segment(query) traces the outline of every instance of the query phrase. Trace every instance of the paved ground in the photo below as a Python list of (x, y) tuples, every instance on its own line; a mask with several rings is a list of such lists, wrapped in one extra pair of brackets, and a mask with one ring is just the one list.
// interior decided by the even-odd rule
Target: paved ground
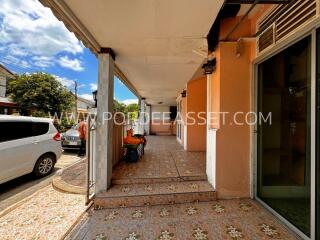
[(293, 240), (298, 238), (290, 232), (267, 211), (255, 201), (248, 199), (236, 199), (234, 200), (225, 200), (208, 202), (184, 204), (179, 204), (156, 206), (128, 208), (122, 208), (102, 210), (92, 210), (86, 215), (78, 226), (67, 239), (86, 240), (189, 240), (263, 240), (274, 239)]
[(138, 162), (129, 164), (121, 161), (114, 169), (113, 174), (113, 179), (119, 180), (122, 179), (132, 179), (143, 178), (147, 179), (156, 178), (184, 178), (200, 176), (201, 177), (206, 177), (206, 157), (205, 152), (190, 152), (184, 151), (180, 144), (177, 141), (175, 136), (147, 136), (147, 143), (144, 156)]
[(77, 220), (82, 214), (86, 208), (85, 203), (84, 195), (63, 193), (55, 190), (51, 185), (43, 188), (29, 197), (15, 208), (9, 212), (1, 215), (0, 212), (0, 240), (57, 240), (62, 239), (67, 231)]
[(6, 208), (14, 204), (36, 192), (38, 190), (42, 188), (51, 184), (51, 181), (54, 176), (59, 170), (69, 166), (76, 162), (80, 160), (76, 152), (64, 152), (60, 159), (58, 160), (53, 173), (45, 178), (38, 179), (34, 179), (34, 177), (30, 174), (21, 177), (16, 179), (0, 185), (0, 212)]

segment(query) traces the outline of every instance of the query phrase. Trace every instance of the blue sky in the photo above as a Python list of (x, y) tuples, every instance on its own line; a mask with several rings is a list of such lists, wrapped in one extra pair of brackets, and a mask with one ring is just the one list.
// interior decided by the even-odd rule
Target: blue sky
[[(74, 81), (78, 82), (78, 92), (80, 96), (88, 99), (92, 99), (92, 91), (96, 89), (97, 84), (98, 64), (96, 57), (71, 33), (65, 27), (61, 22), (57, 20), (49, 9), (44, 7), (36, 0), (0, 0), (0, 63), (4, 65), (10, 70), (17, 73), (31, 73), (39, 71), (47, 72), (54, 75), (60, 82), (70, 89), (74, 89)], [(136, 96), (130, 92), (116, 77), (115, 81), (114, 94), (116, 99), (127, 104), (138, 101)]]

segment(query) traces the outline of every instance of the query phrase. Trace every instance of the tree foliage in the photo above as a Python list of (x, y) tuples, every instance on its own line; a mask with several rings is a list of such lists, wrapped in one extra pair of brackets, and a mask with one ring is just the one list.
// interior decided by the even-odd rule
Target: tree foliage
[(132, 120), (137, 119), (138, 115), (139, 108), (138, 104), (134, 103), (126, 105), (123, 103), (119, 102), (116, 100), (114, 100), (114, 108), (115, 112), (123, 112), (127, 118), (131, 119)]
[(69, 111), (74, 105), (74, 98), (67, 88), (63, 86), (60, 82), (51, 75), (46, 73), (40, 72), (30, 74), (25, 74), (21, 75), (15, 79), (10, 80), (8, 83), (8, 92), (13, 101), (17, 103), (21, 110), (22, 115), (23, 114), (27, 113), (30, 108), (35, 108), (37, 111), (51, 114), (60, 113), (64, 111)]

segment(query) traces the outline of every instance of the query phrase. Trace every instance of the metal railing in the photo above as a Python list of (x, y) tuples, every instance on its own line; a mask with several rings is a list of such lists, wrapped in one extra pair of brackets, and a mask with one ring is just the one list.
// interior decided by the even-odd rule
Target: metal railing
[(89, 204), (93, 198), (95, 193), (95, 181), (96, 177), (95, 156), (95, 145), (96, 125), (95, 116), (92, 120), (92, 117), (88, 117), (87, 126), (87, 132), (86, 151), (87, 169), (86, 174), (87, 172), (86, 181), (86, 186), (87, 190), (86, 195), (86, 204)]

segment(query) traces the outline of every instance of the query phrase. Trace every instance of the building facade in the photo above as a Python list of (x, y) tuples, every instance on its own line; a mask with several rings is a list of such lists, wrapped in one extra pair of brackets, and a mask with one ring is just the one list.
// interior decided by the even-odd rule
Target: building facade
[[(95, 166), (95, 194), (109, 190), (112, 173), (112, 139), (107, 137), (113, 126), (112, 121), (103, 121), (103, 112), (112, 111), (113, 91), (113, 75), (117, 75), (136, 91), (138, 96), (144, 99), (142, 109), (148, 104), (157, 108), (160, 101), (164, 107), (176, 105), (182, 121), (176, 124), (177, 139), (187, 151), (206, 151), (206, 173), (208, 181), (216, 192), (218, 199), (241, 198), (253, 198), (258, 201), (303, 239), (320, 239), (320, 190), (319, 128), (320, 106), (319, 50), (320, 38), (320, 0), (270, 1), (214, 1), (188, 1), (192, 5), (184, 4), (164, 3), (153, 5), (145, 1), (143, 10), (130, 4), (127, 11), (113, 1), (109, 4), (114, 13), (123, 9), (125, 18), (117, 21), (118, 30), (107, 24), (113, 22), (112, 16), (98, 10), (107, 8), (106, 3), (96, 2), (90, 6), (97, 17), (89, 17), (84, 1), (42, 1), (45, 6), (52, 8), (58, 18), (65, 22), (71, 31), (75, 31), (80, 39), (98, 55), (99, 63), (97, 130), (94, 162)], [(196, 121), (189, 125), (188, 119), (190, 112), (197, 115)], [(142, 11), (143, 19), (133, 14)], [(138, 31), (121, 31), (130, 27)], [(165, 14), (158, 9), (170, 9)], [(105, 32), (98, 31), (103, 24)], [(70, 12), (77, 16), (72, 20)], [(206, 75), (201, 71), (203, 64)], [(198, 112), (204, 114), (200, 119)], [(206, 124), (200, 124), (204, 118)]]
[(8, 98), (7, 97), (7, 81), (10, 79), (15, 78), (15, 74), (2, 65), (0, 63), (0, 114), (12, 114), (16, 112), (17, 112), (17, 107), (15, 103), (13, 102)]

